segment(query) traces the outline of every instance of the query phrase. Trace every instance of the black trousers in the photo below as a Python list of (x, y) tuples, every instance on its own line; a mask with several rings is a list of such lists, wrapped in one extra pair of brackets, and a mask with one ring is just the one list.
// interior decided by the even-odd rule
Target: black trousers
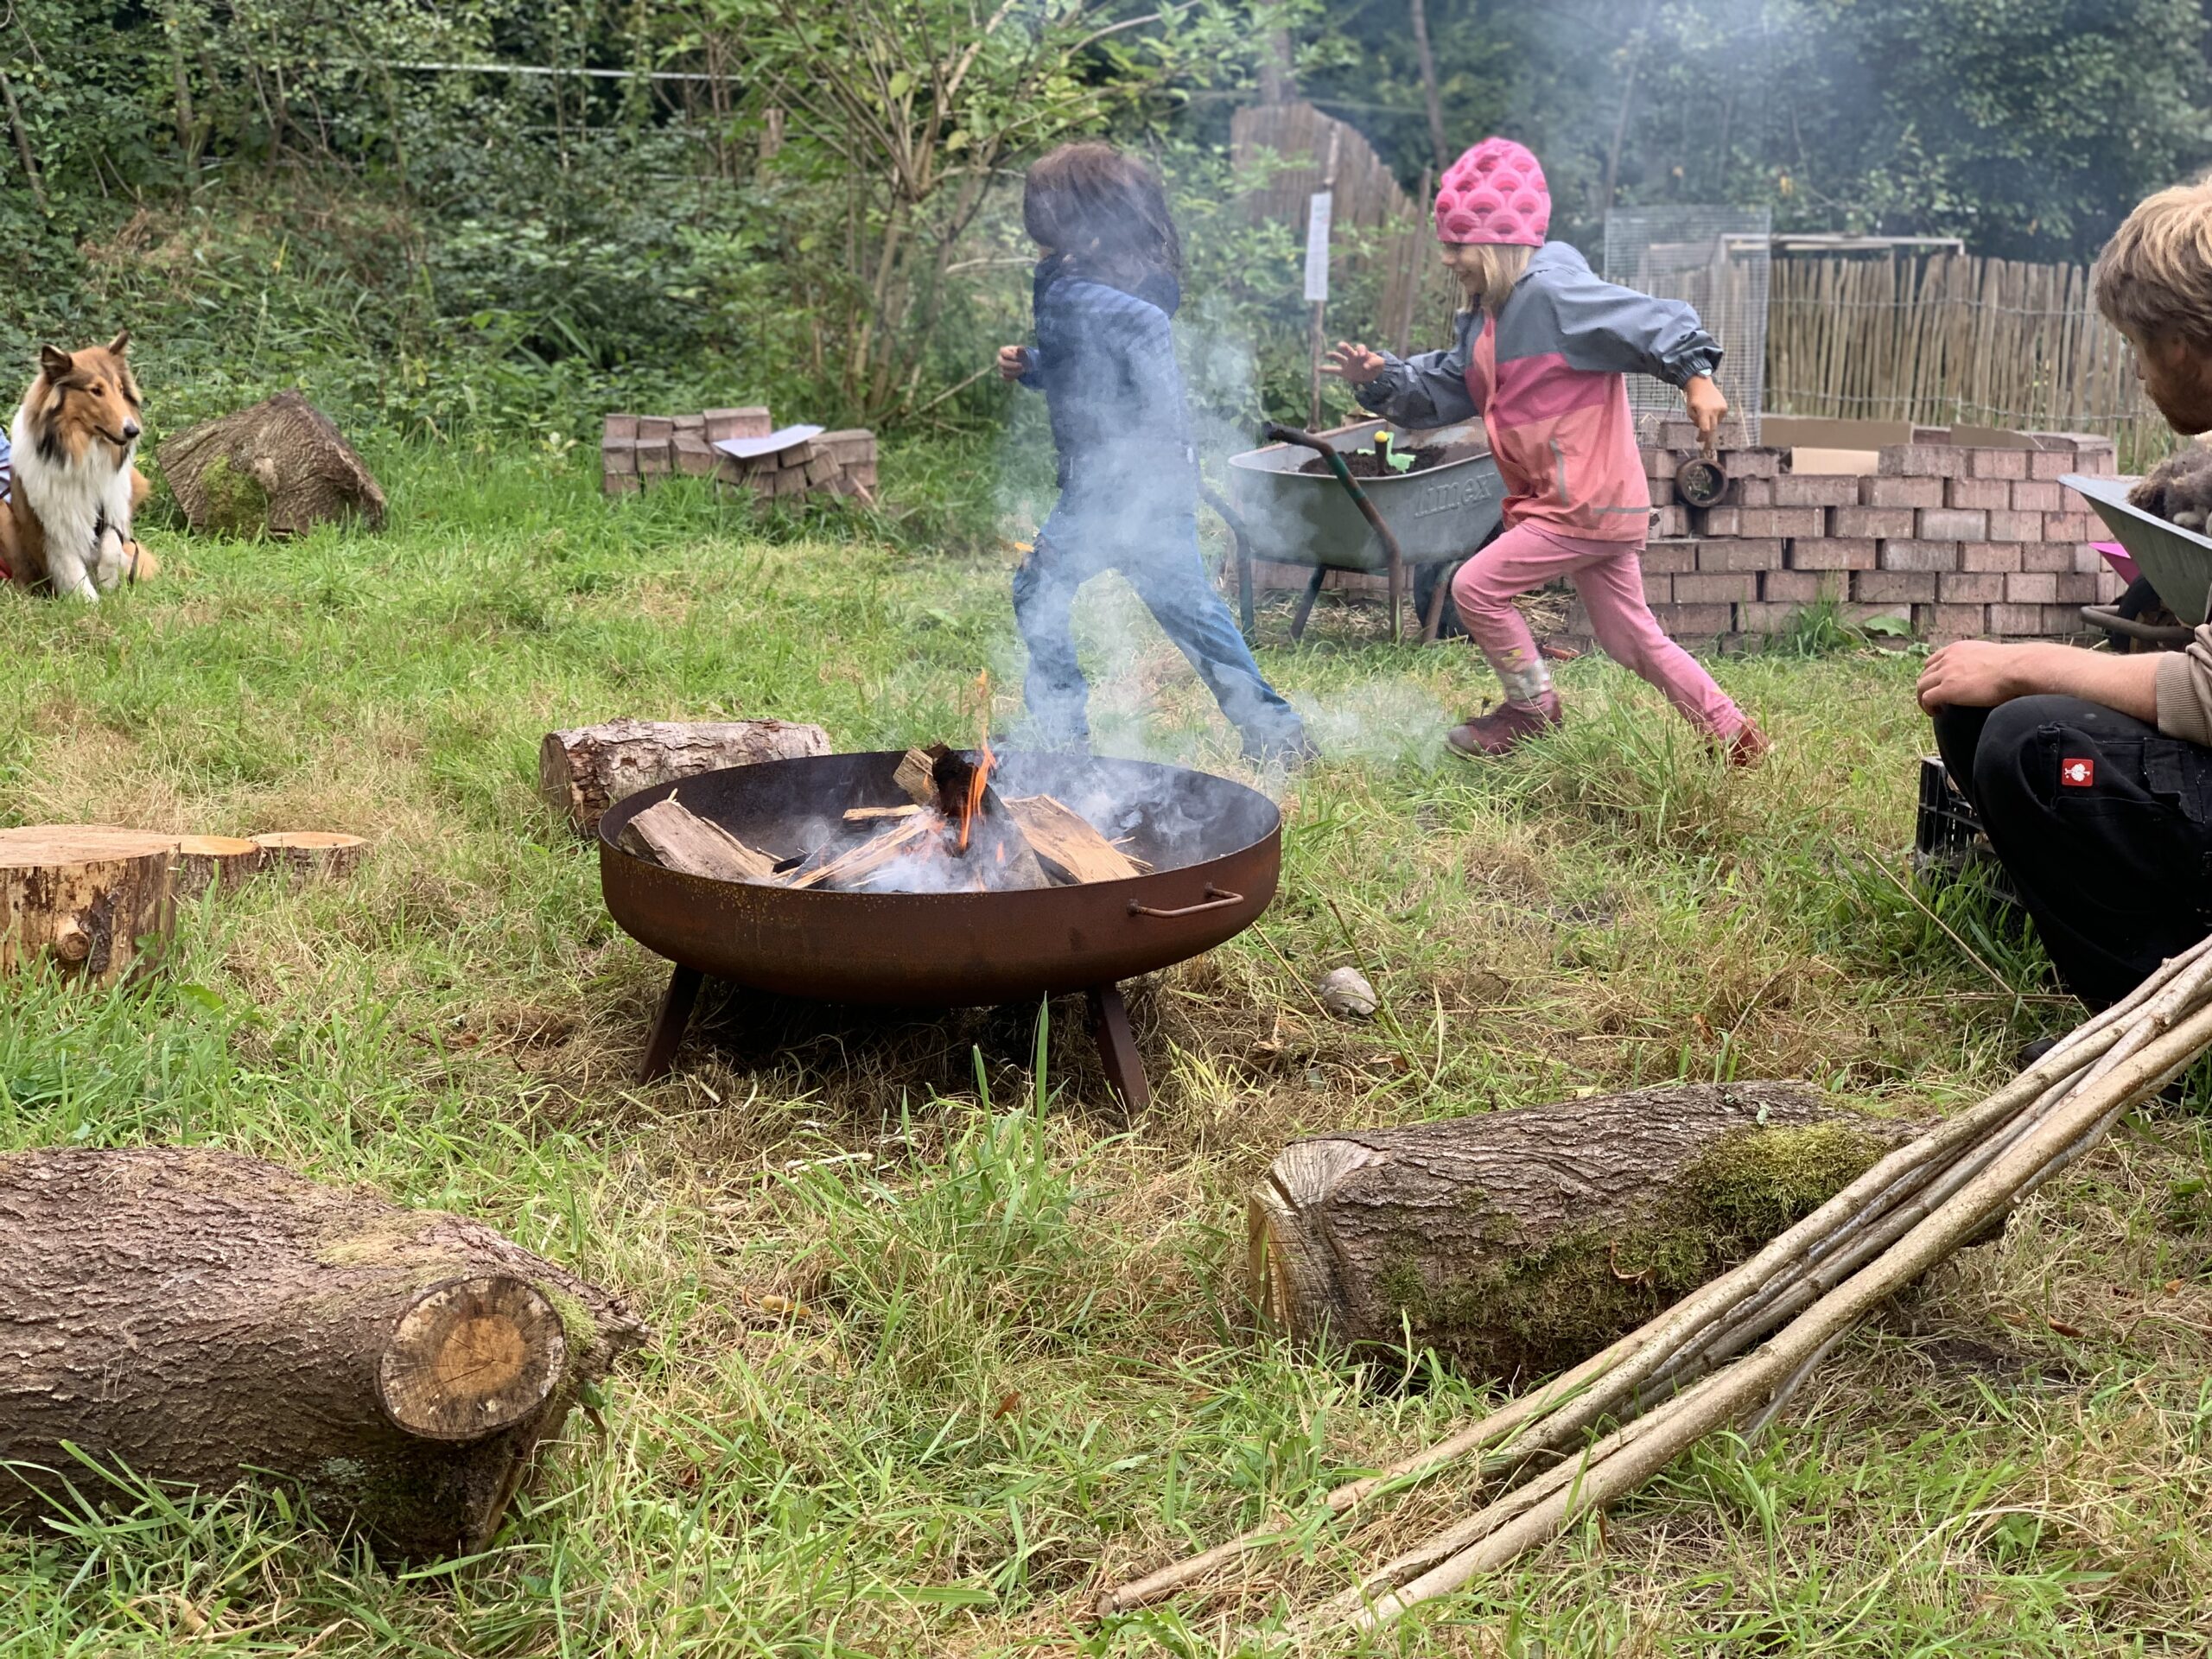
[(2169, 957), (2212, 933), (2212, 749), (2159, 734), (2153, 727), (2111, 709), (2069, 696), (2035, 695), (1986, 709), (1946, 706), (1934, 718), (1937, 743), (1951, 777), (1973, 803), (2066, 987), (2094, 1008), (2123, 997)]

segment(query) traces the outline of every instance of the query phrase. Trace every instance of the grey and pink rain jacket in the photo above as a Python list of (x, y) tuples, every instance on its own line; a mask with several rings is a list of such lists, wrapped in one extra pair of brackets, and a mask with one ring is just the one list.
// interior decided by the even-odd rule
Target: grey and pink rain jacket
[(1495, 319), (1480, 308), (1459, 315), (1454, 346), (1404, 359), (1388, 355), (1385, 372), (1354, 391), (1363, 406), (1402, 427), (1429, 429), (1480, 417), (1509, 493), (1503, 513), (1507, 528), (1530, 522), (1579, 539), (1637, 543), (1646, 538), (1651, 504), (1623, 376), (1630, 372), (1649, 374), (1679, 388), (1716, 370), (1723, 353), (1691, 306), (1607, 283), (1593, 275), (1581, 253), (1567, 244), (1550, 241), (1537, 250)]

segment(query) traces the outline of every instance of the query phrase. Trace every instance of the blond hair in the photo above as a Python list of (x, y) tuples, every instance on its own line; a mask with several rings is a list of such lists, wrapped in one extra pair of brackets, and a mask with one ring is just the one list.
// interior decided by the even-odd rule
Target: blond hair
[(1535, 250), (1526, 245), (1498, 244), (1461, 245), (1462, 256), (1472, 252), (1475, 263), (1474, 271), (1458, 270), (1470, 310), (1478, 305), (1494, 317), (1499, 313), (1515, 285), (1525, 273)]
[(2178, 337), (2212, 346), (2212, 177), (2194, 184), (2170, 188), (2145, 199), (2132, 212), (2101, 253), (2091, 275), (2095, 304), (2108, 321), (2140, 339)]

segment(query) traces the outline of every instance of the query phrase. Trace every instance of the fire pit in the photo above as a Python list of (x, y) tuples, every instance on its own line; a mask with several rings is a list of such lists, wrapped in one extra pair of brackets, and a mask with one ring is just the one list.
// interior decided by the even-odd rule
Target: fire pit
[[(1076, 814), (1141, 868), (1134, 875), (1009, 890), (855, 891), (801, 884), (839, 857), (886, 840), (883, 820), (918, 810), (897, 779), (906, 755), (886, 752), (780, 760), (701, 774), (631, 795), (604, 815), (598, 830), (603, 893), (614, 920), (635, 939), (675, 964), (642, 1064), (646, 1079), (669, 1069), (706, 975), (763, 993), (864, 1004), (947, 1008), (1035, 1000), (1047, 995), (1086, 992), (1106, 1077), (1132, 1110), (1148, 1103), (1148, 1090), (1117, 983), (1202, 953), (1241, 931), (1262, 912), (1275, 892), (1280, 862), (1280, 812), (1264, 795), (1231, 780), (1178, 766), (1134, 760), (1027, 753), (1003, 754), (973, 796), (1015, 803), (1043, 798)], [(761, 880), (717, 880), (674, 868), (627, 849), (625, 830), (670, 798), (778, 869)], [(974, 845), (956, 856), (995, 856), (996, 848), (980, 820)], [(925, 870), (905, 884), (953, 885)], [(957, 880), (965, 862), (945, 867)]]

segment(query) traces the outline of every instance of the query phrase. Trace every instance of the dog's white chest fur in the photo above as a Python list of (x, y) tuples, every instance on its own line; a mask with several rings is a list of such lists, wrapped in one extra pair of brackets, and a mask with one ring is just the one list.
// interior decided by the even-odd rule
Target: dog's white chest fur
[(11, 429), (14, 500), (36, 517), (43, 534), (47, 576), (56, 591), (96, 601), (99, 590), (114, 588), (124, 575), (125, 546), (130, 537), (132, 467), (137, 444), (134, 439), (118, 457), (111, 445), (95, 440), (79, 462), (53, 460), (41, 454), (28, 405), (17, 410)]

